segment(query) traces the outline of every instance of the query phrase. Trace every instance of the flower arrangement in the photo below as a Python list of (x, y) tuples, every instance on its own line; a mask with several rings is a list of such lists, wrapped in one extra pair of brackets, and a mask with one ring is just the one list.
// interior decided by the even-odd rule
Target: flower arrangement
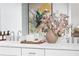
[(42, 32), (47, 33), (50, 28), (52, 31), (55, 31), (53, 32), (59, 36), (63, 35), (61, 34), (64, 33), (65, 29), (66, 28), (68, 24), (68, 19), (67, 21), (68, 17), (68, 16), (64, 14), (60, 13), (62, 14), (59, 14), (59, 20), (55, 18), (57, 17), (56, 14), (51, 15), (53, 16), (50, 15), (48, 10), (46, 8), (42, 14), (40, 14), (38, 10), (36, 13), (37, 13), (36, 16), (36, 24), (37, 22), (36, 29), (37, 32)]
[[(35, 16), (31, 19), (33, 20), (29, 22), (33, 23), (32, 24), (31, 28), (32, 27), (33, 27), (31, 31), (33, 33), (43, 34), (44, 32), (45, 36), (46, 40), (47, 38), (47, 42), (51, 43), (55, 43), (57, 41), (58, 37), (64, 36), (63, 35), (66, 31), (64, 30), (68, 29), (68, 16), (62, 13), (57, 13), (59, 14), (55, 13), (54, 13), (51, 15), (48, 9), (45, 9), (42, 13), (38, 10), (36, 10), (32, 12), (33, 16)], [(33, 13), (34, 13), (35, 14), (33, 14)]]

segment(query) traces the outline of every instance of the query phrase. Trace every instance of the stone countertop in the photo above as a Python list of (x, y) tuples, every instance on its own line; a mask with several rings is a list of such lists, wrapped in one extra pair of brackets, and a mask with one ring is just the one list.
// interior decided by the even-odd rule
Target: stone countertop
[(60, 43), (52, 44), (47, 43), (39, 44), (22, 44), (18, 42), (12, 41), (0, 41), (0, 47), (10, 47), (23, 48), (30, 48), (43, 49), (53, 49), (66, 50), (79, 50), (79, 44), (74, 44), (68, 43), (70, 44), (66, 43), (64, 43), (58, 44)]

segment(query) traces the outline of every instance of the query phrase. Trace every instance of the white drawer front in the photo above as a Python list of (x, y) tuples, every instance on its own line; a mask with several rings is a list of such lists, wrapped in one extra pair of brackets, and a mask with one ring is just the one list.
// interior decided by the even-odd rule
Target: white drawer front
[(46, 54), (44, 55), (49, 56), (79, 56), (79, 51), (75, 51), (65, 50), (46, 50), (45, 52)]
[(4, 47), (0, 47), (0, 55), (9, 56), (14, 56), (21, 55), (21, 49), (20, 48), (16, 48)]
[(44, 56), (44, 50), (42, 49), (27, 49), (23, 48), (22, 51), (22, 55), (25, 56)]

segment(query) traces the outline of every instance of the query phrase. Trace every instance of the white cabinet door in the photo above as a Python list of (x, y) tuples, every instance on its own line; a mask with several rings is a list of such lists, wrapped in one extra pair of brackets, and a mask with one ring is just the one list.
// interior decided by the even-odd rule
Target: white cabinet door
[(65, 50), (46, 50), (45, 53), (46, 56), (79, 56), (79, 51), (75, 51)]
[(0, 47), (0, 55), (7, 56), (14, 56), (21, 55), (21, 49), (20, 48), (16, 48), (4, 47)]
[(42, 49), (27, 49), (23, 48), (22, 51), (22, 55), (25, 56), (44, 56), (44, 50)]

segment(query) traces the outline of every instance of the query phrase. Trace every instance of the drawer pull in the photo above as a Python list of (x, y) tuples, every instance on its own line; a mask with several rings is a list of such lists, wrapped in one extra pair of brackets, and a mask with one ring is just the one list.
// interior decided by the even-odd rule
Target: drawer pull
[(29, 52), (29, 54), (35, 55), (37, 53), (33, 52)]

